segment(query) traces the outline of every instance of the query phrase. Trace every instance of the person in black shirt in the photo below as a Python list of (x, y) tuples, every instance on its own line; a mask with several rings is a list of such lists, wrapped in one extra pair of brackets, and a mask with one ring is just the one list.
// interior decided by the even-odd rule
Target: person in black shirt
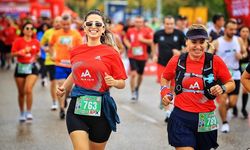
[(209, 34), (210, 41), (212, 41), (218, 38), (219, 37), (224, 35), (224, 31), (223, 27), (225, 22), (224, 20), (224, 16), (221, 14), (217, 14), (213, 16), (212, 20), (214, 25), (208, 30), (208, 34)]
[[(154, 35), (153, 40), (152, 53), (153, 59), (156, 63), (157, 61), (157, 81), (159, 84), (161, 77), (161, 75), (164, 70), (164, 69), (168, 62), (172, 57), (174, 55), (180, 55), (181, 51), (185, 46), (185, 36), (183, 32), (174, 28), (175, 24), (175, 21), (173, 17), (171, 16), (166, 16), (164, 19), (164, 29), (162, 30), (157, 31)], [(165, 120), (167, 123), (168, 115), (171, 113), (167, 111), (167, 117)]]
[[(152, 53), (154, 61), (157, 61), (158, 67), (163, 67), (163, 70), (170, 59), (171, 59), (173, 55), (179, 55), (184, 47), (185, 45), (185, 35), (180, 30), (174, 29), (174, 18), (171, 16), (166, 16), (164, 20), (164, 29), (162, 30), (157, 31), (154, 35), (153, 40), (153, 49)], [(158, 74), (161, 75), (161, 73)], [(158, 50), (158, 54), (157, 52)]]

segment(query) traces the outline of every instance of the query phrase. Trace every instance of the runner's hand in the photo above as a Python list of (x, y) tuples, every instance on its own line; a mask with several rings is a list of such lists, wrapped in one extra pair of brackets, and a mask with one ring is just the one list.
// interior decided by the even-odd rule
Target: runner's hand
[(109, 75), (105, 72), (105, 76), (104, 80), (105, 78), (105, 83), (109, 86), (117, 86), (118, 82), (118, 81), (113, 78), (113, 77)]
[(58, 97), (60, 97), (64, 96), (64, 95), (66, 91), (66, 89), (65, 88), (61, 86), (62, 87), (58, 87), (56, 93)]
[(162, 104), (165, 106), (167, 106), (172, 103), (173, 102), (171, 102), (173, 98), (172, 97), (171, 95), (165, 95), (162, 99)]
[(210, 88), (210, 93), (215, 96), (218, 96), (222, 94), (223, 92), (223, 90), (220, 85), (218, 85), (218, 84)]

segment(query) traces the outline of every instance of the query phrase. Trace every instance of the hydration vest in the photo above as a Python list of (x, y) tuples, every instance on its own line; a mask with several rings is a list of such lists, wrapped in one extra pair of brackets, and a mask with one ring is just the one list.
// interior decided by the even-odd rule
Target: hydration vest
[[(205, 58), (202, 75), (193, 73), (186, 73), (186, 61), (188, 54), (188, 53), (181, 54), (179, 58), (178, 63), (176, 70), (175, 82), (176, 86), (175, 87), (175, 91), (176, 95), (177, 95), (183, 92), (201, 93), (205, 95), (209, 100), (212, 100), (216, 98), (217, 97), (211, 94), (210, 93), (210, 88), (218, 83), (214, 80), (213, 67), (213, 54), (212, 54), (205, 52)], [(183, 88), (182, 83), (184, 77), (197, 77), (202, 78), (204, 86), (204, 89), (202, 90), (192, 90)]]

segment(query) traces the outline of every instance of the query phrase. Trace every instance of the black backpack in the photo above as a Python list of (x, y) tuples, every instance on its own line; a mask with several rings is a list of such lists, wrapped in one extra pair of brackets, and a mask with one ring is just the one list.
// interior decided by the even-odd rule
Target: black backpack
[[(218, 82), (214, 80), (213, 67), (213, 54), (212, 54), (205, 52), (205, 58), (202, 75), (199, 75), (192, 73), (189, 74), (189, 77), (197, 77), (201, 76), (202, 79), (204, 84), (204, 95), (210, 100), (212, 100), (216, 98), (217, 97), (211, 94), (210, 93), (210, 88), (218, 83)], [(182, 82), (186, 72), (186, 61), (188, 54), (189, 53), (184, 53), (180, 55), (177, 66), (176, 70), (175, 83), (175, 94), (177, 95), (183, 92)], [(194, 92), (195, 94), (195, 89)]]

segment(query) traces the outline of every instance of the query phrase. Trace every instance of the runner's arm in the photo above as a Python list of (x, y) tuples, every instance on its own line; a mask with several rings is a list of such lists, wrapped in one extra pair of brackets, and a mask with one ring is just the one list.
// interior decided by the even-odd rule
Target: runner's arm
[(67, 91), (69, 91), (73, 84), (73, 78), (72, 73), (71, 73), (60, 87), (58, 87), (56, 93), (58, 97), (62, 97), (66, 92)]
[(242, 38), (239, 37), (238, 39), (240, 46), (241, 52), (240, 50), (241, 57), (240, 55), (241, 58), (240, 59), (246, 58), (248, 54), (245, 46), (244, 45)]
[(152, 43), (153, 42), (152, 39), (146, 39), (142, 37), (138, 40), (141, 40), (139, 41), (150, 46)]
[(155, 63), (156, 61), (157, 63), (158, 58), (158, 54), (157, 56), (158, 50), (158, 43), (156, 43), (152, 42), (151, 47), (152, 48), (151, 51), (152, 49), (151, 54), (152, 57), (151, 57)]
[(241, 78), (241, 82), (244, 87), (245, 87), (248, 92), (250, 92), (250, 73), (245, 70), (242, 75)]
[(164, 106), (168, 106), (171, 102), (173, 97), (169, 95), (173, 95), (170, 88), (171, 81), (166, 79), (162, 77), (161, 80), (161, 92), (162, 102)]
[(124, 43), (129, 50), (131, 48), (131, 44), (126, 36), (124, 38)]
[[(233, 79), (231, 78), (230, 80), (223, 85), (222, 86), (219, 85), (218, 84), (210, 88), (210, 91), (212, 95), (217, 96), (222, 95), (220, 94), (228, 93), (232, 92), (235, 88), (235, 83)], [(225, 90), (224, 92), (222, 87), (223, 86), (225, 87), (224, 90)]]

